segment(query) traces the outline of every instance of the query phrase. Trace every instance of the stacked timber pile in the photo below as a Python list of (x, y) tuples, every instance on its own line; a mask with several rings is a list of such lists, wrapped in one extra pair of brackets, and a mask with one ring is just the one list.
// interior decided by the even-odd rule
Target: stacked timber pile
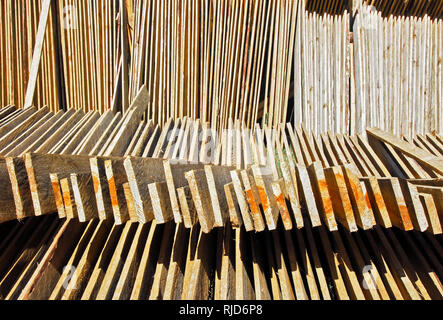
[[(21, 226), (12, 222), (2, 225), (6, 236), (3, 245), (0, 291), (4, 299), (384, 299), (441, 299), (443, 288), (440, 284), (442, 251), (441, 247), (443, 188), (443, 138), (439, 135), (419, 136), (410, 142), (377, 129), (368, 129), (368, 137), (326, 134), (316, 135), (302, 127), (294, 128), (289, 124), (262, 130), (259, 125), (252, 132), (237, 121), (219, 135), (206, 124), (186, 118), (170, 119), (163, 127), (141, 120), (147, 106), (147, 89), (142, 87), (126, 115), (99, 114), (72, 110), (54, 115), (46, 110), (29, 109), (25, 112), (12, 107), (2, 108), (0, 130), (10, 133), (4, 136), (2, 181), (11, 188), (2, 194), (2, 207), (11, 211), (2, 215), (2, 220), (23, 219)], [(6, 247), (13, 240), (16, 245)]]
[(443, 82), (443, 20), (431, 19), (428, 15), (422, 18), (412, 17), (408, 18), (396, 17), (382, 18), (380, 13), (372, 11), (367, 7), (363, 7), (357, 16), (354, 25), (355, 72), (356, 100), (355, 115), (357, 128), (365, 128), (369, 126), (375, 126), (398, 135), (412, 137), (418, 133), (443, 132)]
[(0, 68), (0, 196), (0, 300), (244, 299), (327, 300), (443, 300), (443, 128), (442, 1), (399, 1), (224, 0), (216, 1), (169, 0), (163, 1), (114, 0), (88, 2), (44, 0), (35, 2), (6, 0), (0, 3)]
[(12, 105), (22, 108), (33, 106), (40, 108), (47, 106), (53, 113), (64, 108), (82, 109), (86, 112), (93, 110), (104, 112), (112, 107), (115, 84), (122, 57), (119, 34), (123, 34), (118, 25), (119, 0), (97, 2), (40, 0), (36, 1), (14, 0), (7, 0), (1, 2), (0, 17), (2, 22), (0, 28), (0, 69), (1, 73), (0, 98), (1, 106)]

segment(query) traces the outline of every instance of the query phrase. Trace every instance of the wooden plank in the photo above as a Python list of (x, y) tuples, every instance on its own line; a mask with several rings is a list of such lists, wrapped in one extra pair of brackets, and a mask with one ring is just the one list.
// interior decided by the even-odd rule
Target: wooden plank
[(350, 196), (351, 202), (355, 215), (357, 224), (364, 230), (372, 228), (375, 224), (375, 218), (372, 211), (370, 206), (368, 206), (367, 197), (366, 187), (360, 183), (360, 181), (357, 176), (357, 169), (352, 165), (349, 164), (342, 166), (343, 172), (345, 176), (346, 185)]
[(70, 180), (67, 178), (62, 178), (64, 179), (60, 179), (60, 185), (62, 193), (63, 201), (65, 210), (66, 218), (69, 219), (73, 219), (78, 217), (77, 210), (74, 197)]
[(38, 73), (40, 68), (40, 64), (43, 46), (48, 20), (49, 12), (52, 0), (45, 0), (42, 4), (39, 22), (37, 32), (35, 39), (34, 51), (29, 75), (28, 86), (26, 92), (24, 107), (29, 108), (33, 103), (34, 96)]
[(255, 181), (258, 194), (260, 201), (262, 205), (267, 226), (269, 230), (275, 230), (278, 221), (279, 211), (275, 199), (272, 192), (271, 183), (272, 178), (270, 173), (265, 169), (257, 165), (253, 165), (252, 170)]
[(321, 209), (321, 212), (323, 217), (323, 221), (330, 231), (337, 231), (337, 224), (329, 191), (323, 167), (320, 162), (316, 161), (310, 165), (308, 169), (310, 172), (311, 182), (313, 186), (313, 190), (315, 195), (315, 199), (317, 202), (317, 207)]
[(331, 167), (329, 168), (325, 168), (325, 175), (334, 211), (336, 214), (336, 218), (345, 228), (351, 232), (357, 231), (357, 225), (354, 214), (351, 202), (349, 196), (343, 172), (341, 167)]
[(436, 171), (436, 172), (443, 175), (443, 160), (439, 159), (430, 153), (420, 149), (415, 148), (410, 144), (401, 140), (393, 135), (374, 128), (370, 128), (372, 129), (367, 129), (367, 133), (382, 141), (390, 145), (396, 149), (400, 151), (413, 158), (424, 166)]
[(376, 222), (386, 228), (392, 228), (392, 223), (389, 215), (387, 209), (378, 181), (376, 177), (363, 177), (359, 179), (364, 183), (366, 188), (367, 201), (371, 204), (367, 206), (373, 210), (375, 217)]
[(98, 300), (107, 300), (111, 299), (116, 286), (118, 281), (118, 278), (124, 265), (125, 259), (126, 258), (135, 234), (138, 229), (142, 228), (142, 225), (138, 224), (131, 223), (127, 223), (123, 225), (123, 230), (119, 238), (116, 246), (107, 266), (106, 265), (106, 270), (95, 299)]
[(129, 220), (129, 214), (124, 193), (123, 186), (124, 183), (128, 182), (122, 159), (116, 159), (112, 160), (105, 160), (104, 163), (107, 182), (111, 202), (113, 211), (113, 216), (116, 224), (123, 224)]
[(148, 185), (151, 183), (166, 181), (165, 172), (163, 166), (163, 159), (147, 159), (143, 158), (127, 157), (124, 161), (124, 166), (131, 190), (135, 205), (137, 214), (139, 218), (140, 223), (146, 223), (150, 221), (154, 218), (154, 214), (151, 201), (149, 194), (149, 190)]
[(209, 233), (215, 226), (215, 219), (212, 205), (210, 201), (210, 196), (209, 192), (206, 178), (204, 170), (191, 170), (193, 171), (186, 172), (185, 176), (188, 182), (192, 197), (198, 217), (199, 222), (203, 233)]
[(148, 184), (149, 194), (151, 200), (154, 216), (158, 224), (163, 224), (173, 220), (173, 214), (168, 196), (167, 186), (166, 182), (156, 182)]
[(226, 200), (227, 202), (229, 214), (229, 220), (232, 227), (233, 228), (241, 228), (243, 224), (242, 218), (234, 187), (233, 183), (231, 182), (232, 183), (225, 184), (224, 188)]
[(58, 270), (63, 267), (66, 259), (66, 253), (70, 251), (81, 236), (84, 229), (84, 226), (74, 220), (67, 220), (54, 238), (51, 244), (45, 252), (40, 262), (27, 283), (19, 295), (18, 299), (22, 300), (35, 299), (47, 299), (50, 294), (49, 290), (56, 284), (56, 279), (53, 275), (58, 273)]
[(191, 228), (198, 223), (197, 213), (192, 199), (192, 195), (189, 187), (185, 186), (187, 187), (177, 188), (177, 194), (183, 219), (183, 222), (186, 228)]
[[(9, 177), (9, 181), (5, 181), (3, 185), (5, 186), (2, 196), (3, 200), (2, 203), (2, 211), (5, 212), (5, 215), (15, 219), (15, 218), (20, 219), (34, 215), (33, 202), (32, 203), (31, 193), (24, 161), (22, 158), (8, 158), (5, 159)], [(8, 196), (13, 196), (13, 203), (16, 205), (11, 207), (11, 200)], [(16, 213), (16, 217), (12, 217), (12, 211), (15, 207)], [(5, 175), (1, 175), (0, 179), (8, 177)], [(2, 166), (2, 160), (0, 160), (0, 169)], [(8, 185), (10, 185), (12, 189), (10, 190)], [(7, 214), (9, 210), (10, 214)]]
[(379, 178), (378, 180), (381, 192), (393, 225), (404, 230), (408, 231), (414, 229), (409, 213), (406, 202), (405, 202), (399, 180), (396, 178)]
[(94, 195), (94, 188), (91, 174), (87, 173), (83, 174), (79, 173), (73, 173), (70, 175), (71, 183), (74, 195), (78, 216), (80, 222), (85, 222), (98, 217), (98, 211), (97, 206), (96, 199)]
[(243, 186), (240, 176), (239, 171), (232, 170), (231, 173), (231, 177), (237, 200), (241, 214), (242, 218), (246, 231), (251, 231), (255, 228), (253, 219), (251, 215), (247, 200), (247, 196), (245, 188)]

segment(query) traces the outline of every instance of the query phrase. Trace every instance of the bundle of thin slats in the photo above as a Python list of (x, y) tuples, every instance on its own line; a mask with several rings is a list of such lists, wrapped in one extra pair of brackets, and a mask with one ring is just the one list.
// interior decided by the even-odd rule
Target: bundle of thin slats
[[(114, 101), (117, 76), (121, 61), (119, 11), (119, 1), (101, 1), (89, 3), (82, 1), (56, 1), (52, 0), (26, 1), (8, 1), (2, 1), (0, 13), (3, 22), (0, 28), (0, 57), (2, 74), (0, 92), (2, 106), (13, 104), (20, 108), (35, 106), (39, 108), (46, 106), (53, 112), (63, 109), (71, 108), (82, 109), (86, 112), (96, 110), (103, 113), (119, 101)], [(128, 33), (128, 23), (124, 29)]]
[(330, 130), (334, 133), (349, 133), (355, 125), (350, 104), (350, 80), (351, 68), (350, 59), (352, 54), (350, 46), (350, 39), (348, 31), (350, 27), (350, 16), (346, 11), (343, 15), (335, 16), (325, 14), (321, 16), (316, 13), (311, 13), (304, 10), (299, 16), (296, 35), (296, 44), (294, 60), (294, 123), (297, 127), (302, 123), (316, 134)]
[(119, 0), (105, 1), (96, 1), (88, 2), (76, 0), (72, 1), (63, 0), (58, 2), (60, 21), (60, 32), (61, 50), (63, 65), (64, 83), (66, 90), (66, 106), (70, 108), (83, 109), (85, 113), (95, 109), (101, 113), (111, 109), (118, 70), (121, 63), (120, 34)]
[(372, 11), (367, 7), (363, 7), (357, 15), (354, 26), (356, 114), (357, 130), (361, 130), (367, 127), (375, 126), (398, 135), (403, 135), (410, 138), (414, 137), (417, 133), (441, 132), (443, 128), (443, 99), (443, 20), (432, 20), (428, 17), (418, 18), (382, 18), (380, 14)]
[(228, 118), (239, 119), (249, 127), (261, 119), (267, 127), (285, 121), (290, 91), (290, 79), (298, 5), (298, 1), (264, 1), (260, 0), (236, 1), (184, 1), (170, 0), (159, 2), (137, 2), (133, 42), (133, 55), (130, 68), (130, 96), (133, 97), (139, 88), (145, 83), (151, 96), (148, 109), (148, 118), (163, 124), (171, 117), (188, 117), (210, 122), (212, 128), (219, 130), (227, 126)]
[(48, 216), (29, 218), (23, 221), (0, 225), (0, 298), (10, 300), (234, 300), (441, 300), (443, 296), (441, 281), (443, 274), (443, 245), (441, 237), (378, 227), (373, 230), (350, 233), (342, 228), (332, 234), (321, 227), (287, 231), (280, 226), (275, 231), (256, 234), (232, 228), (229, 224), (206, 235), (197, 225), (188, 230), (181, 225), (149, 223), (143, 225), (130, 222), (117, 226), (105, 221), (92, 220), (86, 223)]
[[(26, 1), (22, 0), (16, 1), (6, 0), (1, 2), (0, 15), (1, 22), (0, 27), (0, 70), (1, 74), (0, 83), (0, 97), (2, 106), (15, 105), (20, 108), (25, 107), (25, 96), (32, 65), (33, 52), (37, 41), (36, 37), (41, 13), (45, 1)], [(56, 51), (57, 41), (54, 34), (54, 16), (49, 12), (44, 39), (42, 43), (41, 63), (39, 67), (39, 75), (36, 80), (35, 97), (32, 104), (38, 107), (48, 106), (51, 111), (56, 111), (60, 106), (60, 99), (61, 93), (58, 85), (60, 76), (57, 69), (57, 62), (54, 53)]]

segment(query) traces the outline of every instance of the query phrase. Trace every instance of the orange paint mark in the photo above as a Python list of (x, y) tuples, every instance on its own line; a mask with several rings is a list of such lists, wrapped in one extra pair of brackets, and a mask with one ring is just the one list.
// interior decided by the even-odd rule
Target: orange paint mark
[(263, 187), (259, 186), (257, 186), (257, 190), (263, 207), (263, 210), (266, 211), (268, 210), (270, 206), (269, 205), (267, 196), (266, 192)]
[(66, 206), (69, 207), (71, 207), (71, 200), (70, 193), (68, 192), (64, 192), (63, 194), (63, 198)]
[(370, 210), (372, 210), (372, 206), (370, 201), (368, 193), (365, 193), (365, 199), (367, 206)]
[(326, 180), (321, 179), (319, 181), (318, 179), (318, 184), (322, 201), (324, 211), (325, 215), (329, 216), (333, 216), (333, 211), (332, 202), (329, 196), (329, 191)]
[(286, 225), (290, 223), (291, 221), (289, 212), (287, 208), (285, 198), (283, 194), (280, 194), (276, 199), (277, 205), (279, 206), (282, 219), (284, 224)]
[(109, 189), (111, 200), (112, 206), (118, 207), (118, 200), (117, 195), (115, 182), (114, 177), (110, 177), (112, 178), (108, 180)]
[(60, 187), (58, 182), (52, 182), (52, 185), (55, 199), (56, 203), (56, 205), (58, 208), (63, 206), (63, 200), (61, 194)]
[(254, 215), (256, 215), (260, 214), (260, 211), (258, 205), (255, 200), (252, 190), (246, 190), (246, 194), (247, 200), (249, 204), (251, 211)]
[(379, 193), (375, 193), (375, 200), (380, 210), (382, 207), (385, 208), (383, 196)]
[(98, 178), (94, 175), (92, 175), (93, 186), (94, 188), (95, 193), (97, 193), (98, 192), (100, 183)]
[(398, 204), (399, 209), (403, 225), (406, 231), (414, 230), (413, 229), (413, 227), (412, 222), (409, 215), (409, 212), (406, 205)]

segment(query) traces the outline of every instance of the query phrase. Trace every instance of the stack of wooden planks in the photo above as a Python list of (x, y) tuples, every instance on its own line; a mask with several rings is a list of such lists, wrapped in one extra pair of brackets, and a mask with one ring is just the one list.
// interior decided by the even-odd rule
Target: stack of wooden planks
[[(2, 22), (0, 28), (0, 64), (1, 72), (0, 99), (1, 106), (12, 105), (22, 108), (33, 106), (40, 108), (46, 106), (53, 112), (63, 109), (71, 108), (82, 109), (86, 112), (96, 109), (102, 113), (112, 108), (116, 80), (119, 67), (121, 68), (121, 47), (118, 0), (93, 2), (88, 4), (83, 1), (61, 1), (47, 0), (31, 1), (19, 0), (15, 1), (7, 0), (1, 2), (0, 17)], [(126, 23), (124, 30), (129, 28)]]
[(39, 108), (46, 106), (53, 112), (72, 108), (103, 113), (109, 110), (126, 112), (140, 89), (146, 85), (149, 97), (146, 118), (163, 125), (171, 118), (189, 118), (211, 123), (211, 128), (220, 132), (229, 125), (229, 119), (238, 120), (251, 129), (259, 122), (262, 128), (270, 128), (289, 121), (296, 127), (302, 123), (316, 134), (329, 131), (354, 135), (372, 126), (411, 138), (417, 133), (441, 132), (443, 124), (441, 111), (443, 80), (442, 64), (443, 46), (441, 13), (443, 6), (439, 1), (318, 1), (293, 0), (272, 2), (260, 0), (236, 1), (166, 1), (104, 0), (90, 4), (79, 1), (41, 0), (35, 3), (20, 1), (3, 1), (0, 13), (5, 23), (0, 28), (0, 56), (2, 73), (0, 93), (2, 106), (14, 105), (20, 108), (35, 106)]
[(112, 102), (114, 95), (114, 89), (119, 68), (121, 68), (121, 24), (118, 0), (88, 2), (76, 0), (52, 2), (51, 6), (57, 6), (59, 18), (60, 63), (63, 70), (63, 82), (66, 93), (65, 103), (62, 107), (82, 109), (86, 112), (97, 110), (102, 113), (112, 108)]
[(418, 133), (439, 132), (443, 131), (443, 64), (443, 21), (426, 16), (422, 18), (412, 17), (408, 18), (396, 17), (382, 18), (381, 14), (370, 10), (369, 7), (363, 6), (357, 15), (354, 23), (355, 79), (355, 113), (357, 132), (367, 127), (375, 126), (398, 135), (404, 135), (411, 138)]
[[(33, 81), (35, 85), (33, 105), (40, 108), (46, 106), (52, 111), (57, 111), (61, 106), (60, 101), (62, 93), (59, 84), (60, 76), (57, 59), (55, 53), (58, 49), (58, 43), (56, 32), (57, 17), (55, 12), (44, 10), (48, 1), (40, 0), (36, 1), (12, 0), (1, 1), (0, 16), (0, 70), (1, 74), (0, 85), (0, 106), (14, 105), (20, 108), (25, 107), (27, 89), (31, 75), (34, 48), (39, 47), (40, 51), (39, 59), (40, 65), (33, 68), (40, 74)], [(39, 38), (37, 33), (39, 22), (45, 12), (45, 23), (48, 27), (42, 30)]]
[[(1, 79), (0, 148), (0, 299), (13, 300), (239, 299), (330, 300), (443, 300), (443, 213), (442, 38), (439, 2), (431, 1), (381, 1), (229, 0), (211, 1), (171, 0), (157, 1), (115, 0), (94, 2), (42, 0), (37, 3), (2, 1), (0, 12), (6, 23), (0, 27), (0, 71), (7, 73)], [(424, 17), (383, 17), (388, 14), (413, 14)], [(18, 35), (18, 43), (11, 43), (10, 35)], [(24, 28), (25, 15), (33, 23)]]
[(442, 208), (443, 140), (441, 135), (420, 136), (409, 142), (377, 129), (368, 129), (368, 137), (326, 134), (316, 135), (302, 127), (282, 126), (251, 130), (237, 122), (217, 136), (210, 126), (188, 118), (169, 120), (164, 127), (141, 121), (147, 105), (147, 89), (142, 87), (125, 116), (72, 110), (55, 114), (47, 110), (0, 108), (0, 130), (3, 134), (0, 179), (6, 188), (2, 193), (2, 221), (20, 219), (20, 225), (13, 222), (0, 224), (3, 252), (0, 258), (0, 293), (5, 299), (441, 299), (443, 291), (440, 281), (442, 258)]
[(302, 123), (310, 130), (317, 134), (330, 130), (334, 133), (349, 133), (362, 132), (356, 130), (354, 106), (350, 104), (350, 93), (351, 55), (350, 16), (346, 11), (341, 15), (333, 15), (312, 13), (306, 10), (299, 15), (296, 36), (296, 48), (294, 56), (294, 99), (293, 122), (296, 126)]
[(147, 95), (142, 89), (126, 115), (107, 113), (101, 116), (96, 112), (71, 111), (54, 114), (44, 109), (16, 110), (12, 107), (2, 108), (0, 130), (7, 133), (0, 141), (2, 164), (0, 174), (6, 190), (2, 195), (2, 221), (58, 212), (60, 218), (79, 218), (82, 222), (92, 219), (113, 220), (119, 225), (129, 220), (144, 223), (151, 221), (184, 223), (188, 229), (198, 222), (205, 233), (223, 226), (229, 221), (232, 225), (256, 232), (275, 229), (280, 219), (287, 230), (304, 227), (304, 216), (308, 217), (313, 227), (324, 225), (331, 231), (336, 231), (338, 222), (351, 232), (370, 229), (376, 225), (441, 234), (441, 182), (443, 141), (440, 135), (419, 136), (412, 141), (401, 139), (378, 129), (367, 129), (370, 137), (326, 134), (316, 135), (302, 127), (293, 128), (289, 123), (273, 129), (248, 129), (238, 123), (220, 133), (221, 138), (205, 124), (189, 119), (171, 119), (162, 127), (150, 122), (140, 121), (145, 111)]
[(286, 120), (290, 88), (295, 31), (299, 1), (216, 1), (182, 1), (174, 0), (161, 2), (138, 2), (135, 24), (133, 52), (130, 69), (129, 90), (132, 98), (143, 84), (147, 86), (150, 96), (147, 117), (159, 123), (164, 123), (171, 117), (187, 117), (211, 122), (212, 128), (219, 130), (227, 126), (228, 118), (238, 119), (251, 128), (259, 119), (264, 126), (271, 126)]

